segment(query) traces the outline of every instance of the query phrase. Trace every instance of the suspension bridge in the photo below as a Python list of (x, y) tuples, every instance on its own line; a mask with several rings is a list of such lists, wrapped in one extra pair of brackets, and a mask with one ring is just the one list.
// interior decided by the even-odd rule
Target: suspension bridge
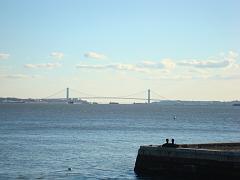
[[(41, 99), (42, 100), (51, 100), (56, 99), (67, 102), (68, 103), (73, 103), (77, 101), (84, 101), (86, 102), (94, 100), (110, 100), (110, 103), (113, 99), (114, 101), (119, 100), (124, 100), (138, 101), (150, 104), (152, 102), (158, 102), (162, 100), (167, 100), (169, 99), (165, 97), (160, 95), (154, 91), (149, 89), (146, 91), (142, 91), (131, 94), (130, 94), (123, 96), (99, 96), (86, 93), (74, 89), (68, 88), (67, 88), (56, 92), (48, 96)], [(75, 96), (70, 97), (70, 92), (75, 94)], [(61, 94), (65, 93), (65, 97), (59, 97), (59, 95), (63, 95)]]

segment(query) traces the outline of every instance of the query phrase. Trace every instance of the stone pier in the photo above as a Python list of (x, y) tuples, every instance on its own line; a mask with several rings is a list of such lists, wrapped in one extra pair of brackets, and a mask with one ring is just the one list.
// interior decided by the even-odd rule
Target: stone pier
[(240, 179), (240, 143), (223, 143), (201, 144), (186, 144), (174, 145), (166, 143), (164, 145), (156, 146), (151, 145), (147, 146), (141, 146), (138, 152), (134, 170), (138, 176), (167, 176), (182, 177), (194, 179), (210, 178), (213, 179), (226, 179), (233, 178)]

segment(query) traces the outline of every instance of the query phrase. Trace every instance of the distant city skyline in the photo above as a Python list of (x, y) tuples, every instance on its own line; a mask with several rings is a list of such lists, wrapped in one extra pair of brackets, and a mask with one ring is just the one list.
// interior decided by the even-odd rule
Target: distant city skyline
[(43, 98), (59, 90), (69, 87), (84, 92), (100, 96), (120, 96), (151, 89), (163, 96), (173, 100), (218, 100), (223, 101), (240, 100), (240, 83), (240, 20), (240, 1), (236, 0), (209, 1), (205, 0), (199, 1), (185, 0), (181, 1), (143, 0), (122, 1), (101, 0), (80, 1), (68, 0), (47, 0), (37, 1), (25, 0), (21, 1), (15, 0), (0, 0), (0, 20), (1, 24), (0, 33), (0, 97), (37, 98)]

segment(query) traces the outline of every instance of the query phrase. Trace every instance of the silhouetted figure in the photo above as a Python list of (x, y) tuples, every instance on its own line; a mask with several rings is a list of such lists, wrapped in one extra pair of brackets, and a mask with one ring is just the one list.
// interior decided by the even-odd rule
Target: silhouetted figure
[(169, 143), (169, 139), (166, 139), (166, 143), (163, 144), (162, 147), (168, 147)]
[(168, 147), (172, 148), (176, 148), (179, 146), (176, 144), (174, 144), (174, 139), (171, 139), (171, 142), (173, 143), (169, 143), (169, 139), (166, 139), (166, 143), (163, 144), (162, 147)]
[(71, 171), (71, 168), (68, 168), (68, 171)]

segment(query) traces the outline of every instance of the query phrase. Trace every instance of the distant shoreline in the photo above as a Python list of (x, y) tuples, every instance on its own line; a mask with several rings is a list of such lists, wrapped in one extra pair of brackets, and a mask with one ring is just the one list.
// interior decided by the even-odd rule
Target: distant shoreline
[[(100, 102), (102, 103), (94, 102), (89, 102), (84, 100), (78, 99), (71, 99), (71, 101), (67, 101), (66, 99), (36, 99), (28, 98), (30, 99), (12, 98), (0, 98), (0, 104), (82, 104), (97, 105), (108, 104), (116, 106), (117, 105), (132, 104), (137, 105), (141, 105), (148, 104), (147, 102), (140, 103), (138, 102), (127, 103), (115, 102), (105, 102), (107, 103)], [(156, 102), (152, 102), (149, 104), (165, 105), (225, 105), (236, 106), (240, 106), (240, 101), (196, 101), (176, 100), (163, 100), (161, 101)]]

